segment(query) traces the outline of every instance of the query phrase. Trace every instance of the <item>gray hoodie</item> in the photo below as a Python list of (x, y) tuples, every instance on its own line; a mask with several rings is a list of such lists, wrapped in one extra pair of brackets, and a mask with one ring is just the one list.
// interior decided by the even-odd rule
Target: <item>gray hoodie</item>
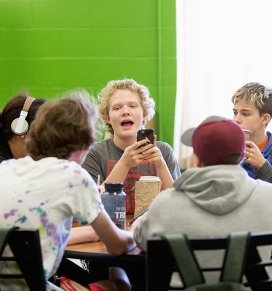
[(272, 230), (272, 184), (259, 180), (255, 180), (249, 177), (246, 171), (239, 165), (220, 165), (200, 168), (192, 168), (185, 171), (180, 178), (176, 180), (173, 188), (162, 191), (152, 203), (148, 211), (134, 231), (134, 237), (138, 245), (141, 249), (146, 250), (146, 241), (148, 237), (158, 234), (173, 233), (181, 232), (192, 236), (225, 235), (233, 231), (247, 230), (250, 231), (267, 231)]

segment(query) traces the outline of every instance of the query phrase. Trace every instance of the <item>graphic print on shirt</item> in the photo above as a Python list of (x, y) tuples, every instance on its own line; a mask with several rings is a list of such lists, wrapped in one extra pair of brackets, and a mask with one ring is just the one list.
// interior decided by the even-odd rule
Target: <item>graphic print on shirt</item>
[[(157, 176), (157, 172), (156, 169), (155, 164), (151, 163), (142, 163), (136, 167), (134, 167), (130, 169), (124, 182), (124, 191), (126, 194), (126, 214), (129, 215), (134, 214), (135, 208), (135, 182), (139, 180), (141, 176)], [(108, 176), (118, 161), (119, 160), (108, 160), (107, 165), (107, 176)]]

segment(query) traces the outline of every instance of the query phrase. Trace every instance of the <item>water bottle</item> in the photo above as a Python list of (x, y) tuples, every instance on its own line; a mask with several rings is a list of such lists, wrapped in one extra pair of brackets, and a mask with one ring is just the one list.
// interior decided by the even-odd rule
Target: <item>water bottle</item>
[(111, 218), (114, 223), (121, 229), (125, 229), (126, 227), (126, 195), (124, 191), (123, 190), (123, 183), (105, 183), (105, 191), (101, 196), (102, 202), (104, 206), (105, 209)]

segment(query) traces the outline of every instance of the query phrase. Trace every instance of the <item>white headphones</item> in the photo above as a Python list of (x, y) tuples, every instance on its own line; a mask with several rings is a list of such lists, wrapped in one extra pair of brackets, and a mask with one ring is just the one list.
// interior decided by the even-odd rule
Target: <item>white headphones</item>
[(26, 133), (29, 127), (28, 123), (26, 120), (26, 118), (28, 114), (29, 109), (35, 98), (28, 96), (25, 101), (24, 104), (22, 111), (20, 112), (20, 116), (12, 121), (11, 126), (12, 131), (17, 135), (22, 135)]

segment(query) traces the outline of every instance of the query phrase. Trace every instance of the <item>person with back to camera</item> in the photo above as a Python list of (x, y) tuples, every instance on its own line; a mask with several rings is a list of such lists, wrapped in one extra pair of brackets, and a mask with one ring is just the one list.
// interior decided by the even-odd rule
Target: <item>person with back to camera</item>
[(252, 83), (247, 83), (236, 91), (232, 97), (234, 119), (242, 129), (246, 129), (252, 132), (251, 140), (246, 141), (246, 147), (244, 160), (241, 164), (251, 177), (255, 179), (261, 179), (272, 183), (272, 142), (271, 133), (266, 129), (271, 119), (272, 113), (272, 89), (269, 88), (259, 83), (254, 82)]
[(162, 182), (161, 190), (172, 186), (174, 180), (180, 176), (180, 170), (172, 149), (167, 143), (159, 141), (145, 145), (146, 140), (137, 141), (137, 132), (145, 126), (146, 122), (154, 117), (154, 109), (155, 105), (147, 88), (131, 79), (111, 80), (101, 91), (99, 95), (99, 107), (100, 113), (107, 127), (109, 132), (112, 136), (105, 140), (95, 143), (88, 154), (83, 166), (90, 174), (96, 182), (99, 175), (102, 183), (109, 182), (123, 182), (126, 195), (126, 208), (127, 214), (133, 214), (135, 209), (135, 199), (134, 186), (136, 181), (142, 176), (158, 176)]
[[(181, 139), (182, 143), (193, 148), (193, 152), (189, 159), (188, 167), (174, 183), (173, 188), (162, 191), (152, 202), (147, 213), (142, 218), (135, 227), (134, 236), (136, 243), (142, 250), (146, 250), (147, 239), (157, 234), (183, 233), (189, 236), (223, 236), (235, 231), (270, 231), (272, 223), (271, 213), (272, 209), (272, 184), (258, 179), (252, 179), (239, 164), (243, 157), (245, 145), (244, 133), (235, 121), (216, 116), (206, 118), (197, 128), (190, 128), (182, 134)], [(209, 256), (205, 263), (213, 262), (213, 256)], [(272, 255), (270, 250), (268, 256)]]
[[(126, 252), (135, 246), (131, 233), (118, 229), (111, 220), (104, 209), (96, 184), (87, 172), (80, 165), (86, 157), (90, 146), (94, 140), (94, 126), (97, 114), (95, 105), (90, 102), (88, 93), (84, 91), (73, 91), (60, 100), (49, 100), (41, 106), (27, 136), (26, 144), (27, 156), (19, 159), (11, 159), (0, 163), (0, 182), (2, 191), (0, 197), (0, 224), (4, 227), (10, 227), (14, 226), (26, 228), (39, 228), (41, 243), (44, 269), (47, 282), (47, 290), (61, 290), (51, 284), (48, 280), (56, 271), (62, 259), (72, 225), (73, 218), (81, 224), (90, 224), (111, 253), (118, 255)], [(90, 285), (91, 290), (117, 290), (115, 283), (106, 281)], [(16, 290), (15, 286), (8, 287), (1, 279), (0, 284), (0, 290)], [(21, 283), (17, 280), (17, 287)]]
[[(42, 98), (34, 98), (25, 94), (21, 94), (23, 95), (18, 95), (9, 100), (5, 106), (0, 114), (0, 162), (8, 159), (15, 158), (15, 159), (23, 157), (26, 155), (25, 142), (28, 130), (31, 124), (35, 117), (36, 113), (39, 108), (46, 100)], [(17, 123), (18, 119), (20, 120), (19, 124)], [(19, 126), (22, 124), (24, 126)]]

